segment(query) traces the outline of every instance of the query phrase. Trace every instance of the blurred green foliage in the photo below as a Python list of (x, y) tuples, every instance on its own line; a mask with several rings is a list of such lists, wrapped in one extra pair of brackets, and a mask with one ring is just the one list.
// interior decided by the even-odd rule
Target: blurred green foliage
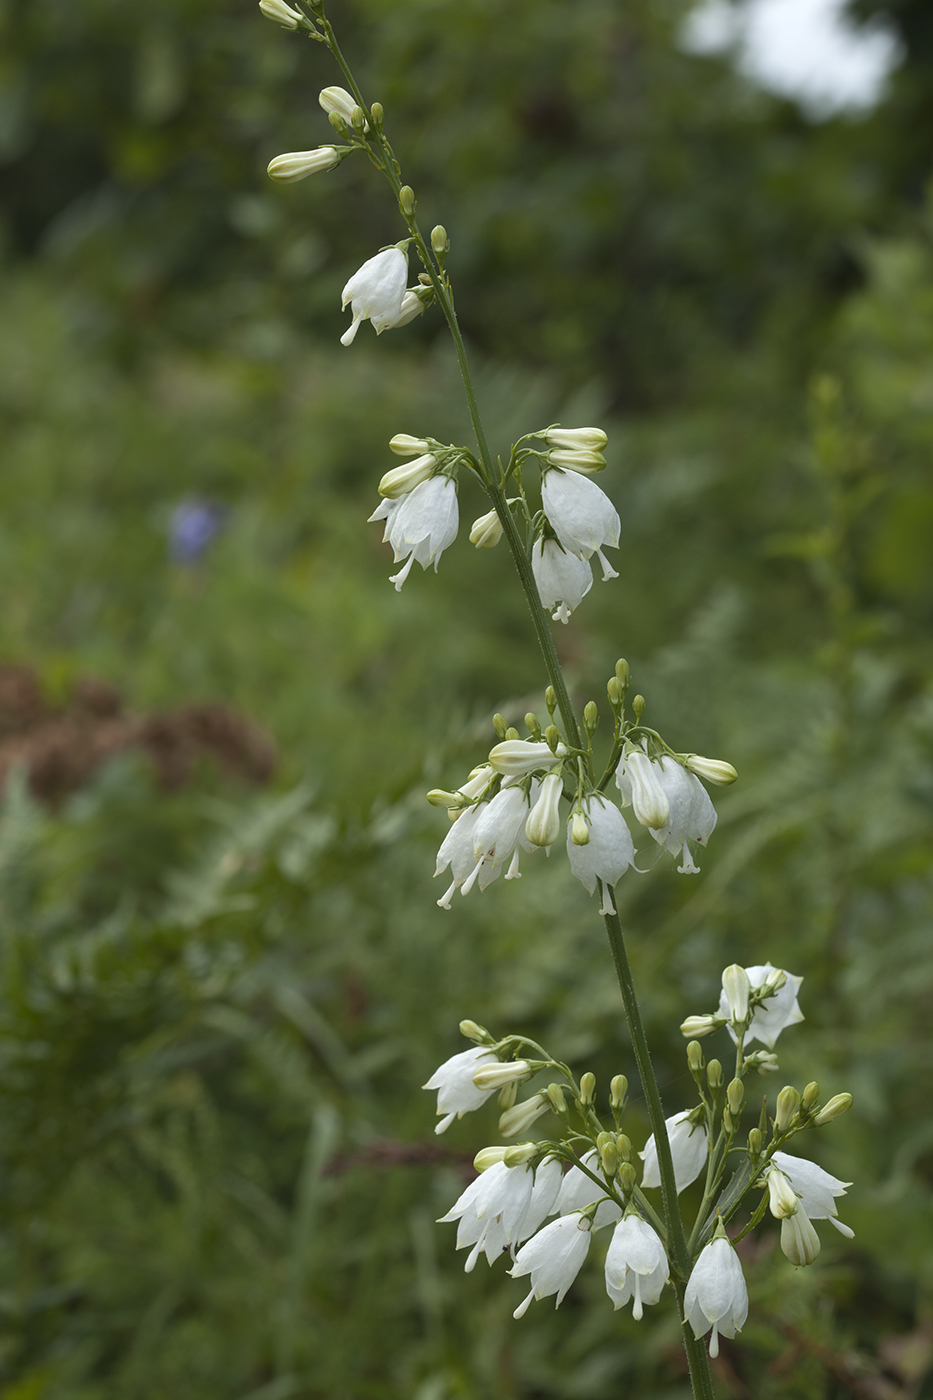
[[(534, 1034), (580, 1068), (635, 1077), (600, 924), (560, 859), (528, 861), (524, 879), (438, 911), (429, 877), (444, 824), (423, 802), (424, 787), (455, 782), (486, 752), (494, 708), (516, 720), (541, 701), (542, 674), (507, 558), (458, 546), (396, 596), (370, 511), (393, 431), (469, 440), (455, 367), (435, 319), (343, 352), (337, 307), (342, 282), (396, 227), (390, 200), (361, 163), (284, 191), (265, 188), (266, 159), (327, 138), (316, 89), (335, 78), (321, 53), (262, 21), (252, 4), (154, 0), (143, 12), (103, 0), (8, 4), (1, 10), (0, 111), (5, 258), (0, 277), (0, 654), (36, 667), (49, 699), (64, 702), (81, 675), (108, 678), (140, 709), (222, 697), (268, 728), (281, 752), (277, 784), (257, 796), (206, 770), (185, 793), (161, 793), (141, 759), (124, 755), (53, 811), (12, 778), (0, 814), (0, 1400), (433, 1400), (686, 1394), (671, 1307), (637, 1324), (607, 1306), (598, 1267), (588, 1267), (555, 1316), (544, 1304), (513, 1324), (518, 1289), (499, 1266), (463, 1276), (443, 1215), (496, 1126), (492, 1107), (433, 1138), (433, 1101), (415, 1088), (456, 1048), (460, 1017)], [(780, 1042), (786, 1080), (854, 1091), (856, 1110), (822, 1135), (815, 1154), (854, 1187), (845, 1202), (855, 1244), (828, 1239), (814, 1268), (792, 1272), (770, 1233), (748, 1259), (751, 1320), (716, 1372), (724, 1396), (928, 1396), (933, 1308), (933, 956), (931, 952), (933, 215), (888, 178), (907, 134), (897, 93), (872, 118), (809, 125), (795, 108), (749, 90), (718, 60), (687, 57), (674, 43), (686, 5), (358, 0), (333, 16), (370, 92), (381, 97), (426, 219), (449, 227), (453, 273), (493, 442), (553, 421), (604, 423), (612, 438), (605, 484), (624, 518), (619, 582), (595, 588), (558, 641), (577, 698), (598, 700), (620, 652), (669, 742), (734, 760), (743, 781), (716, 799), (721, 821), (694, 883), (662, 863), (618, 889), (669, 1111), (689, 1101), (679, 1020), (713, 1005), (722, 965), (768, 959), (803, 974), (806, 1021)], [(198, 567), (172, 564), (166, 542), (172, 509), (194, 495), (228, 507), (226, 528)], [(464, 519), (486, 508), (464, 485)], [(646, 1132), (636, 1095), (630, 1132)]]

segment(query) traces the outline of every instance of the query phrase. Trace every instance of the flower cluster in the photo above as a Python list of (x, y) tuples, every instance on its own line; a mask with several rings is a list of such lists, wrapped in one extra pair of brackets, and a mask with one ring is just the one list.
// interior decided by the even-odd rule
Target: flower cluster
[[(631, 1304), (634, 1318), (659, 1302), (671, 1275), (667, 1230), (648, 1194), (662, 1185), (654, 1134), (638, 1153), (622, 1128), (629, 1083), (623, 1074), (612, 1079), (609, 1096), (610, 1125), (596, 1113), (596, 1076), (586, 1072), (577, 1082), (568, 1067), (527, 1037), (510, 1035), (498, 1041), (476, 1022), (464, 1021), (460, 1031), (475, 1043), (442, 1064), (424, 1087), (437, 1092), (438, 1132), (499, 1093), (501, 1136), (512, 1139), (549, 1113), (560, 1128), (556, 1137), (485, 1148), (475, 1157), (476, 1176), (441, 1220), (458, 1224), (456, 1248), (469, 1248), (465, 1269), (471, 1271), (482, 1253), (491, 1266), (504, 1253), (511, 1260), (510, 1276), (528, 1279), (529, 1291), (513, 1315), (520, 1319), (533, 1300), (553, 1296), (558, 1306), (590, 1253), (594, 1235), (613, 1227), (603, 1256), (606, 1292), (616, 1309)], [(705, 1173), (704, 1191), (690, 1239), (690, 1269), (684, 1275), (684, 1315), (697, 1338), (710, 1334), (709, 1354), (717, 1355), (720, 1335), (732, 1339), (745, 1323), (749, 1300), (736, 1244), (769, 1213), (781, 1224), (781, 1248), (793, 1265), (811, 1265), (821, 1249), (812, 1221), (827, 1220), (847, 1238), (853, 1232), (838, 1219), (836, 1202), (849, 1185), (784, 1147), (798, 1134), (832, 1121), (851, 1106), (851, 1095), (840, 1094), (821, 1105), (818, 1085), (781, 1089), (771, 1116), (766, 1103), (743, 1143), (738, 1133), (748, 1072), (776, 1069), (775, 1043), (784, 1029), (803, 1020), (796, 996), (803, 979), (769, 964), (745, 968), (734, 964), (723, 972), (720, 1010), (715, 1016), (687, 1018), (684, 1029), (703, 1019), (703, 1033), (726, 1028), (736, 1049), (736, 1074), (727, 1086), (719, 1060), (705, 1062), (696, 1039), (687, 1048), (688, 1067), (698, 1089), (697, 1106), (672, 1115), (665, 1124), (678, 1196)], [(518, 1102), (518, 1087), (544, 1073), (557, 1076), (543, 1089)], [(743, 1229), (735, 1219), (746, 1196), (757, 1189), (764, 1194)], [(770, 1048), (768, 1053), (744, 1051), (756, 1038)], [(739, 1161), (729, 1180), (727, 1162)]]
[[(680, 873), (697, 873), (690, 847), (706, 844), (716, 822), (716, 811), (696, 773), (720, 783), (735, 781), (735, 770), (725, 762), (672, 752), (655, 732), (640, 725), (644, 701), (634, 698), (635, 723), (625, 720), (628, 666), (620, 660), (607, 689), (615, 720), (613, 748), (603, 782), (590, 778), (592, 751), (576, 749), (562, 740), (553, 722), (543, 733), (536, 715), (525, 716), (531, 738), (523, 739), (497, 715), (495, 722), (500, 741), (457, 790), (434, 789), (427, 795), (431, 804), (446, 807), (452, 825), (438, 852), (435, 875), (450, 871), (450, 885), (438, 903), (447, 909), (456, 890), (465, 895), (476, 885), (482, 890), (504, 870), (506, 879), (520, 878), (520, 855), (542, 847), (548, 852), (563, 834), (571, 870), (591, 895), (599, 888), (602, 914), (615, 913), (611, 890), (635, 860), (634, 840), (620, 808), (603, 790), (613, 773), (621, 799), (659, 845), (680, 857)], [(598, 722), (598, 709), (591, 701), (584, 713), (584, 726), (590, 740)], [(384, 502), (376, 514), (388, 520), (391, 502)], [(430, 485), (432, 478), (413, 489), (412, 495)], [(561, 816), (561, 799), (567, 801), (567, 816)], [(547, 701), (553, 720), (554, 708), (550, 691)]]

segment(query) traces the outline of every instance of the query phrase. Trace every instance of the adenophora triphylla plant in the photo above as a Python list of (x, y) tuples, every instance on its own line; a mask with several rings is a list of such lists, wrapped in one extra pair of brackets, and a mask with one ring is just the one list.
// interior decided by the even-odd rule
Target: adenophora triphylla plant
[[(723, 972), (722, 1006), (716, 1014), (689, 1017), (680, 1027), (685, 1035), (706, 1035), (725, 1027), (735, 1047), (734, 1072), (728, 1085), (719, 1059), (706, 1061), (696, 1038), (687, 1045), (687, 1065), (696, 1087), (697, 1103), (666, 1120), (678, 1196), (703, 1174), (702, 1196), (693, 1221), (687, 1228), (687, 1269), (678, 1286), (670, 1264), (671, 1223), (650, 1193), (662, 1185), (655, 1135), (638, 1152), (624, 1129), (628, 1082), (623, 1074), (611, 1080), (606, 1115), (597, 1110), (595, 1076), (587, 1071), (577, 1081), (568, 1067), (524, 1035), (508, 1035), (499, 1040), (473, 1021), (463, 1021), (460, 1031), (475, 1044), (443, 1064), (424, 1087), (438, 1092), (439, 1133), (445, 1131), (455, 1116), (481, 1107), (496, 1090), (507, 1105), (498, 1122), (501, 1136), (513, 1137), (549, 1111), (557, 1125), (556, 1137), (482, 1149), (474, 1161), (479, 1174), (442, 1220), (459, 1221), (456, 1248), (472, 1247), (465, 1266), (469, 1273), (483, 1251), (490, 1265), (508, 1252), (512, 1277), (530, 1276), (531, 1290), (513, 1314), (521, 1318), (533, 1300), (555, 1295), (558, 1305), (590, 1253), (591, 1236), (614, 1225), (604, 1257), (606, 1291), (616, 1309), (631, 1303), (635, 1319), (660, 1300), (665, 1286), (672, 1281), (695, 1339), (710, 1333), (709, 1355), (717, 1355), (720, 1335), (732, 1338), (743, 1327), (748, 1309), (746, 1285), (735, 1244), (763, 1222), (768, 1212), (781, 1222), (780, 1247), (793, 1265), (810, 1265), (821, 1251), (813, 1221), (826, 1219), (848, 1238), (853, 1232), (837, 1218), (836, 1200), (848, 1187), (808, 1159), (784, 1150), (798, 1135), (827, 1124), (851, 1107), (851, 1095), (839, 1094), (822, 1104), (818, 1084), (780, 1089), (772, 1113), (765, 1097), (759, 1107), (746, 1102), (746, 1078), (753, 1070), (763, 1075), (779, 1069), (773, 1047), (783, 1029), (803, 1019), (796, 998), (802, 979), (768, 965), (744, 969), (734, 964)], [(516, 1086), (546, 1074), (550, 1083), (516, 1103)], [(747, 1108), (757, 1117), (749, 1130), (741, 1126)], [(770, 1049), (747, 1051), (756, 1038)]]
[[(383, 106), (366, 101), (339, 47), (323, 1), (260, 0), (263, 13), (280, 26), (328, 48), (348, 85), (324, 87), (319, 100), (333, 131), (326, 145), (273, 158), (268, 175), (286, 185), (332, 169), (362, 151), (390, 184), (407, 232), (398, 242), (374, 251), (343, 287), (342, 304), (353, 316), (340, 341), (349, 347), (367, 319), (377, 334), (404, 326), (434, 305), (447, 323), (456, 351), (475, 439), (472, 446), (442, 443), (426, 433), (396, 433), (388, 447), (402, 461), (383, 472), (374, 513), (400, 567), (391, 580), (401, 590), (415, 562), (435, 569), (458, 536), (460, 484), (471, 483), (488, 498), (468, 537), (478, 550), (506, 543), (515, 564), (547, 671), (547, 725), (529, 713), (526, 739), (496, 715), (497, 743), (457, 790), (429, 793), (430, 802), (446, 808), (451, 824), (438, 854), (436, 873), (449, 876), (441, 907), (499, 877), (518, 878), (520, 857), (564, 840), (571, 871), (599, 900), (652, 1129), (639, 1186), (635, 1152), (620, 1126), (626, 1089), (623, 1075), (612, 1081), (610, 1130), (595, 1113), (592, 1074), (575, 1083), (567, 1067), (521, 1036), (496, 1041), (471, 1021), (463, 1026), (476, 1045), (443, 1064), (426, 1086), (438, 1091), (439, 1130), (500, 1092), (502, 1136), (514, 1139), (550, 1111), (565, 1128), (557, 1141), (487, 1149), (477, 1160), (483, 1173), (452, 1208), (460, 1246), (471, 1246), (468, 1269), (483, 1251), (490, 1263), (509, 1250), (515, 1277), (529, 1276), (530, 1291), (518, 1314), (536, 1297), (564, 1297), (601, 1227), (616, 1226), (605, 1259), (607, 1292), (617, 1307), (631, 1301), (635, 1315), (658, 1301), (669, 1279), (677, 1304), (694, 1395), (714, 1397), (705, 1351), (696, 1339), (712, 1329), (711, 1350), (741, 1327), (747, 1306), (741, 1270), (726, 1231), (750, 1189), (764, 1193), (749, 1227), (769, 1208), (782, 1222), (782, 1246), (795, 1263), (813, 1260), (819, 1245), (811, 1220), (836, 1217), (834, 1201), (845, 1186), (806, 1161), (780, 1150), (796, 1133), (828, 1120), (850, 1103), (843, 1095), (819, 1109), (816, 1085), (779, 1094), (773, 1121), (765, 1110), (743, 1143), (737, 1137), (746, 1073), (777, 1068), (773, 1045), (781, 1029), (799, 1019), (795, 979), (765, 967), (727, 970), (720, 1009), (684, 1023), (694, 1038), (726, 1026), (736, 1044), (736, 1070), (725, 1091), (718, 1060), (705, 1068), (699, 1042), (691, 1039), (687, 1058), (699, 1091), (699, 1104), (666, 1120), (651, 1062), (613, 892), (637, 856), (624, 808), (686, 875), (696, 873), (695, 851), (710, 838), (717, 816), (702, 781), (725, 786), (738, 776), (728, 762), (677, 751), (643, 721), (645, 700), (630, 694), (629, 666), (620, 660), (606, 686), (613, 735), (600, 762), (592, 749), (600, 713), (592, 700), (578, 718), (561, 671), (548, 617), (566, 625), (592, 588), (594, 555), (606, 583), (619, 576), (604, 551), (619, 548), (620, 520), (614, 505), (591, 477), (606, 466), (607, 435), (597, 427), (565, 428), (555, 423), (529, 430), (498, 457), (489, 449), (453, 301), (447, 231), (439, 224), (426, 239), (417, 223), (415, 195), (386, 136)], [(688, 1233), (677, 1195), (706, 1168), (701, 1210)], [(560, 1076), (544, 1089), (516, 1103), (516, 1085), (546, 1069)], [(408, 287), (411, 259), (422, 269)], [(745, 1052), (757, 1037), (768, 1049)], [(523, 1046), (535, 1057), (515, 1059)], [(660, 1187), (660, 1203), (645, 1194)]]

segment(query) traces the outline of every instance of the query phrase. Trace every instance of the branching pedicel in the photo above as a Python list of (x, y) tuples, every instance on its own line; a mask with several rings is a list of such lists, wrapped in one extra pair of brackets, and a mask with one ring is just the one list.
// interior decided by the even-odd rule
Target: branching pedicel
[[(261, 0), (260, 9), (272, 20), (327, 47), (349, 87), (325, 87), (319, 101), (342, 144), (277, 156), (268, 167), (270, 177), (287, 184), (333, 168), (359, 150), (390, 183), (409, 234), (395, 245), (376, 251), (346, 283), (342, 300), (353, 318), (341, 341), (349, 347), (366, 319), (378, 333), (403, 326), (436, 303), (446, 320), (455, 347), (476, 441), (474, 448), (398, 433), (388, 446), (402, 461), (382, 475), (377, 520), (400, 568), (391, 581), (401, 590), (415, 562), (435, 569), (459, 532), (459, 479), (474, 477), (492, 504), (471, 526), (470, 543), (488, 549), (505, 539), (514, 560), (547, 671), (547, 726), (533, 713), (526, 716), (527, 739), (496, 715), (497, 745), (456, 791), (433, 790), (428, 801), (446, 809), (452, 826), (439, 849), (436, 872), (451, 879), (440, 906), (498, 878), (519, 878), (519, 855), (564, 839), (571, 869), (592, 895), (597, 889), (653, 1134), (639, 1154), (621, 1128), (628, 1082), (619, 1074), (610, 1087), (611, 1126), (596, 1113), (594, 1075), (575, 1080), (568, 1067), (523, 1035), (498, 1040), (470, 1020), (460, 1026), (475, 1045), (444, 1063), (424, 1087), (438, 1091), (439, 1132), (498, 1092), (501, 1136), (514, 1139), (550, 1111), (561, 1125), (559, 1138), (484, 1149), (475, 1160), (479, 1174), (444, 1218), (458, 1223), (457, 1247), (472, 1247), (465, 1267), (509, 1253), (514, 1277), (528, 1277), (531, 1289), (514, 1314), (519, 1318), (534, 1298), (563, 1297), (588, 1255), (593, 1232), (614, 1225), (605, 1263), (607, 1293), (617, 1309), (631, 1302), (635, 1318), (659, 1301), (668, 1281), (676, 1297), (694, 1395), (713, 1398), (706, 1353), (696, 1340), (711, 1332), (709, 1351), (716, 1356), (720, 1334), (732, 1338), (745, 1322), (748, 1296), (734, 1244), (770, 1213), (781, 1221), (781, 1247), (794, 1264), (811, 1264), (821, 1248), (811, 1220), (828, 1218), (842, 1231), (834, 1202), (847, 1185), (783, 1149), (797, 1134), (828, 1122), (852, 1104), (845, 1093), (820, 1106), (818, 1085), (781, 1090), (772, 1118), (763, 1100), (756, 1127), (740, 1135), (747, 1074), (778, 1070), (774, 1044), (782, 1029), (802, 1019), (795, 996), (802, 980), (770, 965), (726, 968), (719, 1009), (684, 1021), (688, 1064), (698, 1092), (698, 1104), (665, 1120), (612, 892), (635, 859), (634, 842), (620, 807), (627, 807), (684, 874), (695, 874), (694, 847), (706, 845), (717, 819), (703, 783), (731, 784), (738, 775), (729, 763), (675, 750), (643, 722), (644, 698), (630, 695), (630, 667), (620, 659), (606, 689), (614, 728), (606, 762), (597, 765), (592, 746), (600, 715), (591, 701), (578, 722), (558, 660), (547, 616), (566, 625), (593, 585), (593, 555), (606, 582), (618, 576), (603, 551), (618, 546), (621, 521), (611, 501), (590, 477), (605, 467), (606, 434), (597, 428), (551, 425), (523, 434), (504, 460), (490, 454), (456, 314), (448, 269), (449, 235), (438, 225), (426, 241), (417, 224), (415, 196), (386, 137), (382, 105), (365, 103), (320, 0), (307, 0), (307, 13), (280, 0)], [(705, 1064), (699, 1038), (725, 1027), (735, 1045), (735, 1068), (727, 1086), (719, 1060)], [(677, 1196), (705, 1170), (703, 1197), (688, 1234)], [(545, 1071), (554, 1077), (544, 1089), (517, 1103), (517, 1085)], [(763, 1192), (747, 1224), (735, 1220), (750, 1191)], [(407, 286), (411, 249), (424, 270)], [(661, 1187), (660, 1208), (645, 1194)], [(615, 780), (621, 805), (606, 792)], [(767, 1047), (746, 1054), (756, 1038)]]

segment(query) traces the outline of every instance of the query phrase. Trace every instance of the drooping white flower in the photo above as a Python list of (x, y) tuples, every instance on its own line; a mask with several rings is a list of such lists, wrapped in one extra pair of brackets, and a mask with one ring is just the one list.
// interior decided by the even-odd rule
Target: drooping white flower
[(510, 862), (505, 878), (520, 878), (519, 865), (519, 840), (529, 816), (529, 803), (527, 795), (519, 786), (509, 786), (502, 789), (485, 807), (473, 829), (473, 850), (476, 860), (496, 866)]
[(721, 1235), (714, 1238), (701, 1252), (688, 1281), (684, 1299), (684, 1318), (691, 1326), (697, 1339), (713, 1328), (708, 1352), (712, 1358), (718, 1355), (720, 1334), (732, 1339), (745, 1323), (748, 1309), (748, 1296), (740, 1261), (729, 1239)]
[(534, 846), (549, 848), (556, 840), (560, 833), (561, 822), (559, 808), (559, 803), (563, 787), (563, 778), (558, 774), (550, 773), (541, 781), (538, 797), (525, 826), (525, 838)]
[(604, 581), (617, 576), (602, 553), (603, 545), (618, 546), (621, 524), (618, 514), (608, 497), (594, 482), (578, 473), (550, 469), (544, 473), (542, 481), (542, 500), (547, 518), (564, 549), (587, 560), (595, 551), (602, 565)]
[(552, 1213), (562, 1182), (562, 1164), (558, 1158), (549, 1158), (539, 1164), (535, 1170), (534, 1185), (528, 1208), (519, 1225), (515, 1240), (519, 1243), (531, 1237), (542, 1225), (545, 1219)]
[[(796, 997), (804, 978), (784, 972), (784, 982), (772, 995), (757, 1003), (750, 1023), (744, 1038), (744, 1046), (756, 1038), (772, 1050), (781, 1031), (789, 1026), (801, 1022), (804, 1018)], [(745, 968), (751, 988), (756, 989), (764, 985), (771, 975), (781, 970), (776, 969), (769, 963)], [(727, 995), (724, 990), (720, 999), (719, 1014), (728, 1020), (730, 1014)], [(734, 1043), (738, 1039), (731, 1025), (727, 1028)]]
[(845, 1238), (853, 1238), (854, 1231), (838, 1219), (835, 1198), (845, 1195), (848, 1187), (852, 1184), (841, 1181), (811, 1161), (778, 1151), (773, 1154), (772, 1161), (788, 1179), (800, 1202), (800, 1206), (811, 1220), (827, 1219)]
[(676, 760), (666, 755), (655, 761), (636, 750), (621, 758), (616, 773), (616, 781), (625, 804), (632, 803), (636, 816), (649, 829), (654, 840), (674, 855), (681, 855), (683, 864), (678, 867), (679, 873), (698, 873), (690, 852), (690, 841), (705, 846), (716, 823), (716, 812), (702, 783)]
[(473, 850), (473, 829), (486, 804), (482, 803), (461, 813), (457, 821), (453, 823), (438, 851), (435, 877), (450, 868), (453, 882), (437, 902), (438, 906), (450, 910), (453, 893), (467, 885), (467, 893), (475, 881), (481, 890), (498, 877), (502, 866), (476, 860)]
[(494, 1052), (479, 1046), (474, 1046), (451, 1057), (440, 1066), (423, 1087), (427, 1090), (438, 1090), (437, 1114), (445, 1116), (435, 1129), (436, 1134), (444, 1133), (454, 1119), (481, 1107), (495, 1090), (480, 1090), (473, 1084), (473, 1074), (479, 1065), (489, 1062), (499, 1062)]
[(458, 1250), (469, 1245), (474, 1246), (465, 1264), (465, 1272), (471, 1272), (481, 1251), (486, 1251), (488, 1264), (493, 1264), (505, 1245), (517, 1242), (521, 1225), (531, 1201), (534, 1181), (533, 1169), (527, 1164), (510, 1167), (503, 1162), (499, 1162), (480, 1174), (465, 1190), (451, 1209), (438, 1223), (459, 1222), (456, 1245)]
[(438, 474), (421, 483), (405, 495), (388, 531), (388, 540), (394, 550), (396, 562), (407, 559), (402, 568), (391, 580), (399, 592), (407, 578), (413, 563), (417, 560), (425, 570), (433, 562), (436, 573), (443, 552), (455, 541), (459, 523), (459, 515), (456, 486), (453, 480)]
[(573, 840), (573, 817), (567, 824), (567, 851), (572, 871), (592, 895), (599, 882), (602, 896), (601, 914), (615, 913), (609, 892), (628, 867), (634, 864), (634, 846), (627, 824), (618, 807), (600, 794), (595, 793), (583, 801), (582, 815), (588, 827), (589, 839), (585, 844), (579, 844)]
[(377, 333), (397, 323), (405, 293), (408, 267), (407, 255), (399, 248), (393, 247), (381, 251), (364, 263), (345, 285), (342, 295), (342, 310), (350, 303), (353, 315), (351, 325), (341, 338), (341, 343), (348, 347), (354, 340), (361, 320), (370, 319)]
[(437, 464), (437, 460), (432, 454), (427, 453), (397, 466), (385, 473), (379, 483), (378, 490), (381, 496), (395, 499), (410, 493), (414, 488), (430, 478)]
[(593, 580), (591, 567), (587, 561), (566, 550), (555, 540), (542, 538), (535, 542), (532, 552), (532, 568), (542, 605), (549, 610), (556, 609), (552, 614), (553, 618), (565, 624), (591, 588)]
[(387, 322), (384, 329), (400, 328), (410, 323), (415, 317), (424, 313), (427, 303), (418, 293), (417, 289), (409, 288), (404, 292), (398, 314), (395, 318)]
[(799, 1207), (793, 1215), (783, 1218), (781, 1224), (781, 1249), (790, 1262), (796, 1266), (806, 1266), (813, 1263), (820, 1254), (821, 1244), (819, 1237), (803, 1208)]
[[(686, 1110), (665, 1120), (674, 1168), (676, 1190), (678, 1194), (694, 1181), (707, 1164), (707, 1131), (705, 1123), (693, 1124), (689, 1121), (690, 1110)], [(659, 1187), (661, 1182), (655, 1138), (653, 1133), (640, 1154), (644, 1164), (642, 1179), (643, 1188)]]
[(260, 0), (259, 7), (264, 16), (290, 30), (296, 30), (303, 17), (301, 13), (295, 10), (282, 0)]
[(384, 498), (368, 519), (368, 523), (373, 523), (382, 520), (386, 521), (383, 538), (384, 543), (389, 541), (395, 517), (401, 505), (401, 499)]
[(634, 1320), (640, 1320), (643, 1314), (643, 1305), (656, 1305), (669, 1275), (668, 1261), (662, 1242), (654, 1229), (635, 1214), (629, 1214), (615, 1227), (605, 1262), (605, 1279), (607, 1291), (617, 1310), (632, 1300)]
[(509, 1272), (512, 1277), (530, 1275), (531, 1291), (512, 1315), (516, 1318), (522, 1317), (533, 1299), (538, 1299), (556, 1294), (556, 1307), (559, 1305), (583, 1264), (589, 1249), (591, 1234), (590, 1221), (579, 1214), (567, 1214), (562, 1216), (539, 1231), (518, 1251), (513, 1268)]
[(538, 1119), (550, 1111), (550, 1101), (546, 1093), (538, 1093), (523, 1101), (514, 1104), (500, 1115), (498, 1126), (500, 1134), (507, 1138), (516, 1136), (525, 1131)]
[(503, 741), (493, 747), (488, 756), (488, 762), (497, 772), (510, 777), (519, 777), (552, 767), (566, 756), (566, 747), (560, 743), (554, 753), (546, 743), (517, 739)]
[(268, 163), (267, 174), (279, 183), (296, 183), (313, 174), (331, 169), (339, 163), (340, 158), (334, 146), (325, 146), (308, 151), (285, 153), (274, 158)]
[[(585, 1172), (574, 1164), (564, 1175), (552, 1211), (560, 1215), (565, 1215), (582, 1210), (589, 1205), (599, 1201), (592, 1226), (596, 1231), (620, 1219), (622, 1212), (620, 1206)], [(579, 1159), (591, 1172), (600, 1175), (601, 1163), (597, 1152), (594, 1148)]]

